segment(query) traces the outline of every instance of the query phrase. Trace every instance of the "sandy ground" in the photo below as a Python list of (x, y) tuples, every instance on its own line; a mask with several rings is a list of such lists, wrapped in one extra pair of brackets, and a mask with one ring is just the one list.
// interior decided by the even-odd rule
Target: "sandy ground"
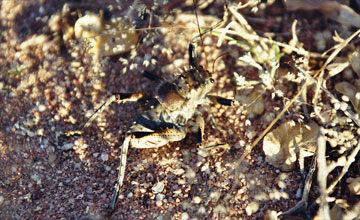
[[(151, 71), (171, 81), (181, 66), (188, 66), (187, 46), (198, 30), (190, 26), (186, 29), (163, 29), (153, 39), (140, 44), (134, 51), (109, 58), (101, 58), (99, 65), (83, 50), (80, 42), (71, 43), (62, 40), (63, 30), (56, 33), (51, 31), (47, 24), (50, 17), (61, 10), (64, 2), (40, 1), (1, 1), (0, 63), (1, 67), (0, 88), (0, 219), (103, 219), (106, 208), (110, 201), (117, 174), (121, 145), (127, 130), (129, 121), (140, 105), (136, 103), (118, 105), (113, 104), (101, 114), (81, 136), (65, 137), (60, 135), (67, 131), (78, 129), (97, 108), (114, 92), (140, 92), (152, 94), (157, 84), (141, 76), (143, 70)], [(195, 142), (195, 120), (189, 121), (190, 129), (185, 139), (157, 149), (129, 149), (125, 180), (117, 209), (111, 218), (116, 219), (251, 219), (262, 218), (268, 210), (284, 211), (294, 206), (299, 199), (302, 180), (298, 168), (290, 172), (282, 172), (265, 162), (261, 146), (256, 147), (240, 167), (236, 167), (237, 160), (244, 151), (244, 146), (251, 143), (268, 123), (260, 116), (249, 119), (241, 107), (241, 103), (229, 107), (216, 104), (199, 107), (205, 119), (205, 140), (203, 144), (226, 143), (231, 148), (223, 152), (219, 150), (210, 152), (199, 149)], [(235, 87), (233, 71), (250, 78), (254, 78), (254, 70), (238, 66), (233, 55), (220, 58), (216, 64), (214, 94), (233, 99)], [(205, 38), (208, 63), (212, 64), (213, 60), (226, 50), (236, 50), (234, 46), (215, 47), (216, 39), (213, 35)], [(265, 92), (263, 96), (265, 104), (265, 112), (275, 113), (284, 104), (279, 100), (272, 100), (271, 94)], [(43, 42), (24, 48), (21, 44), (32, 36), (48, 36)], [(176, 8), (178, 17), (183, 14), (195, 17), (189, 6), (179, 4)], [(260, 16), (278, 16), (281, 5), (260, 13)], [(97, 1), (87, 10), (94, 10), (106, 4)], [(289, 33), (291, 22), (279, 27), (278, 31), (285, 30)], [(198, 14), (212, 14), (212, 10), (204, 10)], [(186, 22), (177, 21), (177, 25), (187, 26)], [(302, 41), (308, 37), (307, 32), (301, 35)], [(217, 11), (221, 11), (221, 4), (216, 3)], [(253, 22), (254, 28), (262, 26)], [(205, 59), (199, 61), (204, 65)]]

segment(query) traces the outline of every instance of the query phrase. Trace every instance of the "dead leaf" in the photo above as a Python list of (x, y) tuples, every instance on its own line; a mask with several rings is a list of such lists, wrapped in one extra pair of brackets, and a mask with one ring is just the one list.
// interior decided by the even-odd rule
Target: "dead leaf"
[(90, 47), (89, 52), (95, 54), (96, 58), (103, 56), (111, 56), (116, 55), (127, 52), (134, 48), (138, 41), (138, 36), (135, 31), (129, 31), (125, 23), (120, 19), (115, 20), (117, 21), (104, 21), (101, 15), (97, 15), (92, 13), (90, 13), (82, 17), (77, 20), (74, 27), (75, 33), (76, 38), (80, 38), (88, 41)]
[(356, 13), (353, 9), (345, 5), (339, 3), (335, 1), (330, 1), (316, 0), (312, 1), (308, 0), (302, 1), (304, 0), (287, 0), (283, 2), (285, 3), (286, 9), (290, 11), (301, 10), (319, 10), (326, 16), (330, 19), (334, 20), (342, 24), (351, 25), (356, 27), (360, 27), (360, 15)]
[(349, 207), (346, 200), (340, 199), (336, 199), (334, 205), (330, 211), (330, 216), (332, 220), (342, 220), (344, 215), (344, 210)]
[(238, 101), (239, 101), (246, 106), (246, 109), (248, 113), (249, 118), (252, 118), (257, 115), (261, 115), (264, 111), (265, 106), (261, 91), (258, 91), (257, 87), (250, 92), (249, 93), (245, 93), (239, 97)]
[(352, 68), (357, 74), (360, 78), (360, 48), (356, 48), (358, 49), (352, 53), (350, 60), (350, 64)]
[(308, 152), (308, 156), (314, 153), (316, 148), (315, 140), (318, 130), (318, 125), (312, 121), (307, 124), (299, 124), (293, 125), (293, 122), (288, 121), (282, 124), (274, 130), (270, 132), (264, 137), (263, 144), (263, 150), (266, 156), (266, 161), (283, 171), (290, 171), (295, 168), (295, 163), (297, 159), (297, 153), (301, 150)]
[(342, 63), (333, 63), (328, 65), (326, 69), (330, 71), (329, 72), (328, 74), (329, 74), (328, 78), (332, 77), (343, 71), (345, 68), (349, 66), (349, 62), (344, 62)]

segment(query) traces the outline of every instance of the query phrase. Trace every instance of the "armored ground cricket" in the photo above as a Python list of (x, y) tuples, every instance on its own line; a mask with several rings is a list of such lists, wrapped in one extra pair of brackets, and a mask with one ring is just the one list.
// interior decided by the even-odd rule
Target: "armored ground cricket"
[(187, 130), (187, 122), (194, 117), (199, 128), (197, 135), (197, 140), (201, 143), (204, 133), (204, 120), (197, 108), (199, 105), (206, 104), (213, 102), (228, 106), (232, 105), (233, 100), (211, 95), (209, 94), (214, 84), (214, 80), (211, 73), (198, 64), (194, 46), (191, 42), (188, 49), (189, 57), (189, 69), (185, 71), (176, 79), (172, 82), (167, 82), (160, 77), (150, 72), (144, 72), (143, 76), (158, 83), (154, 97), (147, 96), (141, 93), (115, 93), (103, 104), (95, 112), (82, 127), (79, 131), (66, 132), (68, 136), (70, 135), (82, 133), (103, 110), (113, 102), (122, 103), (139, 101), (144, 103), (144, 107), (142, 112), (134, 116), (121, 147), (120, 163), (118, 175), (112, 199), (109, 205), (109, 212), (115, 211), (116, 206), (125, 175), (125, 170), (127, 159), (128, 149), (130, 146), (136, 148), (151, 148), (160, 147), (172, 142), (183, 140), (186, 136)]

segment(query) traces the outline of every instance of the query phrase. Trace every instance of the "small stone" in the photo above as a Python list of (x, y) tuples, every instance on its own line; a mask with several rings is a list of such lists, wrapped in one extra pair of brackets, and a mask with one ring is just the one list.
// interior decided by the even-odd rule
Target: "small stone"
[(41, 104), (41, 105), (38, 106), (39, 113), (40, 112), (44, 112), (46, 110), (46, 106)]
[(195, 204), (199, 204), (201, 202), (201, 198), (199, 196), (195, 196), (193, 199), (193, 201)]
[(152, 187), (152, 191), (155, 193), (159, 193), (163, 191), (164, 189), (164, 183), (163, 182), (159, 182), (157, 183)]
[(48, 161), (50, 165), (54, 165), (54, 163), (56, 159), (56, 154), (52, 153), (54, 152), (49, 152), (48, 155)]
[(178, 169), (174, 170), (174, 174), (179, 175), (183, 175), (181, 174), (185, 173), (185, 170), (180, 168), (181, 169)]
[(225, 214), (227, 212), (226, 208), (222, 205), (217, 205), (214, 209), (214, 213), (220, 213), (218, 214), (222, 213)]
[(155, 198), (157, 200), (163, 200), (165, 197), (165, 195), (161, 193), (158, 193)]
[(203, 206), (202, 206), (198, 209), (197, 213), (201, 214), (205, 214), (206, 212), (206, 208)]
[(158, 200), (155, 202), (157, 207), (161, 207), (163, 204), (164, 203), (160, 200)]
[(108, 160), (108, 154), (106, 153), (102, 153), (101, 156), (101, 160), (105, 162), (106, 161)]
[(245, 210), (247, 215), (250, 216), (258, 211), (259, 207), (258, 203), (254, 202), (251, 202), (246, 208)]
[(251, 129), (249, 129), (247, 130), (245, 135), (250, 139), (253, 139), (257, 134), (257, 132)]
[(112, 168), (106, 165), (104, 165), (105, 172), (106, 171), (110, 171), (111, 169)]
[(188, 169), (185, 175), (186, 177), (190, 179), (195, 177), (196, 176), (196, 172), (192, 169)]
[(189, 218), (189, 214), (185, 212), (184, 211), (181, 215), (180, 219), (183, 220), (188, 220)]
[(35, 181), (38, 185), (41, 185), (41, 180), (37, 174), (36, 173), (32, 175), (31, 174), (31, 179)]
[(286, 188), (286, 185), (284, 181), (280, 180), (279, 182), (278, 180), (278, 186), (282, 189)]
[(68, 150), (72, 149), (74, 145), (73, 143), (67, 143), (69, 144), (64, 144), (61, 148), (61, 150), (65, 151)]

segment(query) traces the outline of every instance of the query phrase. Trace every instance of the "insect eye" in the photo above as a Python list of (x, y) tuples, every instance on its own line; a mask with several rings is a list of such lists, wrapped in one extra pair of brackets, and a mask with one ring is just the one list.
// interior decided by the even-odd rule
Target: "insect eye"
[(210, 82), (213, 83), (216, 81), (212, 78), (210, 78)]

